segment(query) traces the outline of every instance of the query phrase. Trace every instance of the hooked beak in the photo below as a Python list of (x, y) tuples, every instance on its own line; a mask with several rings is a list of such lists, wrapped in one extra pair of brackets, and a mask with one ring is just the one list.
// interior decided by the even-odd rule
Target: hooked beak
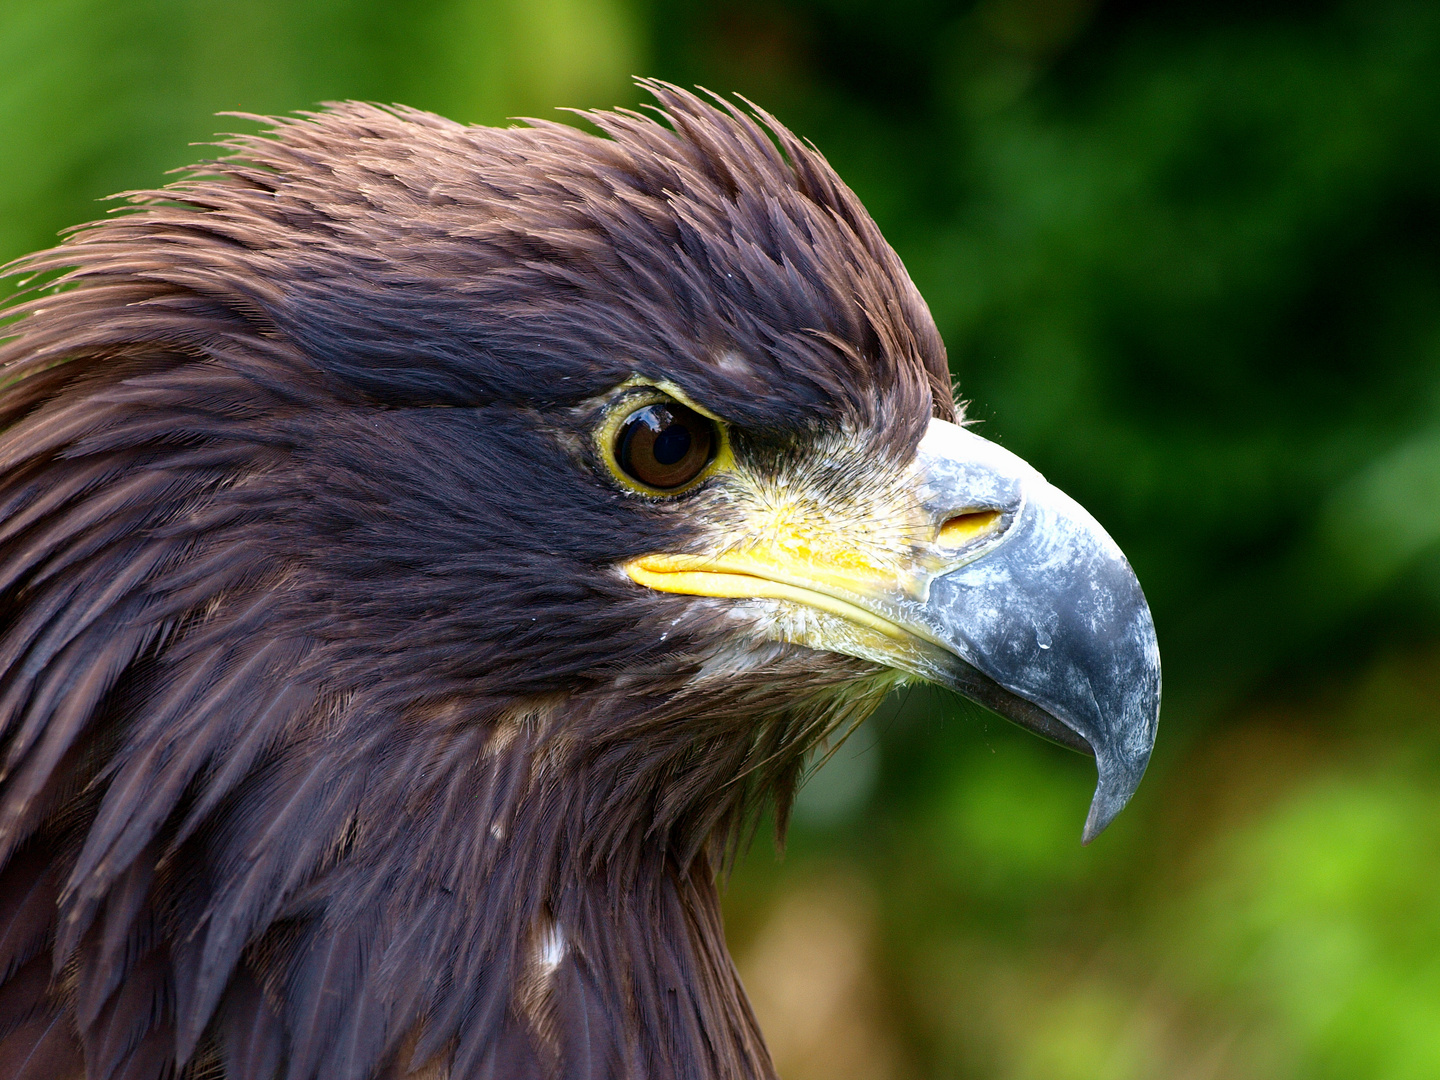
[(1082, 837), (1087, 844), (1120, 812), (1140, 782), (1155, 739), (1160, 700), (1160, 662), (1152, 617), (1138, 581), (1120, 549), (1089, 514), (1016, 455), (954, 424), (932, 419), (914, 461), (906, 530), (913, 538), (905, 552), (880, 555), (866, 537), (801, 530), (777, 537), (773, 528), (735, 539), (715, 553), (646, 555), (624, 567), (633, 580), (656, 590), (697, 595), (789, 601), (843, 620), (854, 632), (837, 635), (809, 630), (789, 636), (800, 643), (872, 659), (951, 688), (1044, 737), (1095, 756), (1099, 779)]

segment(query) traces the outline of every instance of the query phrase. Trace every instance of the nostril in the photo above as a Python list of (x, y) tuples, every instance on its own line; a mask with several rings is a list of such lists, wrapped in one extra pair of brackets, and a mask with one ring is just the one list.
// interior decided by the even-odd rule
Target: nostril
[(989, 533), (994, 531), (999, 524), (1002, 514), (997, 510), (972, 510), (952, 516), (941, 524), (935, 541), (939, 547), (951, 549), (960, 549)]

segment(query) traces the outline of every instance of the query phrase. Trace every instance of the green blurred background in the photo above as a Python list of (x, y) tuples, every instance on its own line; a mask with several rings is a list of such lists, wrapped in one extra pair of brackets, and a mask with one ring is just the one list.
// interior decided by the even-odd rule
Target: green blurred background
[(734, 947), (786, 1080), (968, 1077), (1025, 1080), (1440, 1078), (1440, 233), (1440, 4), (1388, 0), (1352, 4), (1159, 0), (718, 0), (0, 0), (0, 259), (50, 244), (59, 228), (99, 216), (108, 193), (149, 185), (207, 152), (190, 144), (243, 124), (216, 111), (285, 112), (341, 97), (403, 102), (474, 122), (638, 102), (633, 73), (746, 94), (816, 143), (871, 209), (934, 309), (973, 418), (1090, 507), (1129, 553), (1153, 604), (1165, 661), (1166, 705), (1155, 762), (1131, 809), (1089, 850), (1077, 843), (1094, 771), (1086, 763), (939, 693), (915, 689), (865, 726), (804, 789), (785, 861), (759, 842), (732, 880), (728, 902)]

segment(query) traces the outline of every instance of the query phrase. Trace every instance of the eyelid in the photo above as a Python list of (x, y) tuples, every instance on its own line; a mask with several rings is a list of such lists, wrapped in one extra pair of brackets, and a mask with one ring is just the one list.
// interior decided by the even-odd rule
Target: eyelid
[(654, 380), (638, 375), (632, 375), (616, 387), (616, 391), (622, 393), (628, 389), (649, 389), (657, 392), (661, 396), (657, 400), (670, 399), (686, 406), (722, 426), (728, 423), (725, 419), (693, 399), (679, 386), (668, 380)]

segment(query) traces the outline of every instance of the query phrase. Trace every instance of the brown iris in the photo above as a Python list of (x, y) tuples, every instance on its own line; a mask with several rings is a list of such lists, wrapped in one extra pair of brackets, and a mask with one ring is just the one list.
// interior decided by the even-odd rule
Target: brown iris
[(676, 403), (656, 403), (638, 409), (624, 420), (617, 435), (615, 458), (618, 465), (628, 475), (643, 484), (661, 491), (673, 491), (682, 488), (696, 478), (713, 458), (717, 442), (714, 423), (690, 408)]

